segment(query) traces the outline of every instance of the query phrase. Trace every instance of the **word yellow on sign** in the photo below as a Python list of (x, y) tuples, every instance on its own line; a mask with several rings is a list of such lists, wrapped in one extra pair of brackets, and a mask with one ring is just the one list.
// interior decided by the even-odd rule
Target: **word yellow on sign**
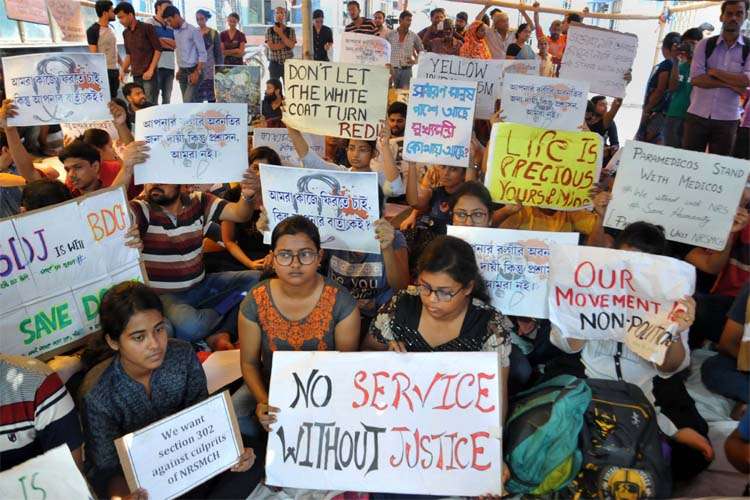
[(598, 180), (602, 159), (602, 143), (600, 135), (593, 132), (576, 132), (552, 130), (511, 123), (498, 123), (493, 126), (489, 146), (488, 169), (485, 181), (494, 201), (502, 203), (520, 203), (524, 205), (563, 210), (575, 210), (591, 207), (590, 190)]

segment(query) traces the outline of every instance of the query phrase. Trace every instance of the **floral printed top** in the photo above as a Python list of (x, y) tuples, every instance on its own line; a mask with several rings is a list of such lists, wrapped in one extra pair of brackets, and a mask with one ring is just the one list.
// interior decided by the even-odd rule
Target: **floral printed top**
[(501, 367), (508, 367), (511, 348), (511, 332), (514, 326), (509, 319), (491, 306), (478, 299), (473, 299), (465, 316), (459, 336), (445, 343), (435, 347), (430, 346), (417, 329), (422, 311), (422, 303), (417, 287), (410, 286), (393, 297), (390, 302), (383, 306), (371, 325), (369, 333), (382, 343), (394, 340), (403, 342), (409, 352), (452, 351), (465, 352), (469, 351), (498, 352)]
[(277, 308), (271, 295), (270, 280), (264, 280), (252, 288), (240, 306), (240, 312), (248, 320), (258, 324), (261, 331), (261, 352), (264, 374), (267, 380), (270, 379), (273, 352), (278, 350), (297, 351), (317, 351), (336, 350), (334, 332), (338, 323), (349, 316), (356, 306), (356, 302), (348, 291), (330, 279), (325, 278), (323, 289), (317, 304), (305, 318), (297, 321), (288, 320)]

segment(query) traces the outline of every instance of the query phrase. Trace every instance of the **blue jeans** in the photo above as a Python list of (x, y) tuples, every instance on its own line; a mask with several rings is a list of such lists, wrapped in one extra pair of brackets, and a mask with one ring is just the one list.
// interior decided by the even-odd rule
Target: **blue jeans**
[(704, 384), (711, 391), (728, 398), (745, 403), (750, 403), (750, 379), (747, 374), (737, 370), (737, 362), (735, 358), (720, 353), (705, 360), (701, 368), (701, 377)]
[(268, 66), (270, 78), (273, 79), (283, 79), (284, 75), (284, 63), (272, 60), (269, 60), (269, 66)]
[(665, 120), (663, 133), (664, 145), (675, 148), (680, 148), (682, 144), (683, 128), (683, 118), (673, 117), (666, 116)]
[(190, 68), (180, 68), (178, 76), (178, 80), (183, 98), (183, 103), (192, 103), (197, 102), (198, 94), (197, 90), (202, 78), (201, 74), (196, 84), (191, 84), (188, 79), (190, 75), (195, 71), (196, 67), (195, 66)]
[(213, 308), (230, 295), (238, 291), (248, 291), (258, 280), (260, 273), (256, 271), (232, 271), (206, 274), (204, 280), (187, 290), (180, 292), (164, 293), (160, 296), (164, 309), (165, 315), (173, 325), (175, 337), (192, 342), (199, 341), (216, 331), (228, 331), (234, 340), (237, 336), (237, 326), (238, 306), (231, 308), (229, 312), (223, 315)]
[(410, 81), (412, 76), (412, 68), (410, 66), (406, 67), (393, 68), (392, 74), (393, 86), (397, 89), (408, 89), (410, 85)]
[(161, 94), (161, 104), (168, 104), (170, 103), (175, 71), (170, 68), (158, 68), (157, 71), (158, 79), (157, 100), (152, 101), (154, 105), (159, 104), (158, 99), (158, 94)]
[(158, 104), (157, 100), (158, 94), (158, 77), (156, 74), (149, 80), (144, 80), (142, 76), (135, 77), (134, 75), (133, 80), (134, 82), (142, 86), (148, 102), (155, 104)]

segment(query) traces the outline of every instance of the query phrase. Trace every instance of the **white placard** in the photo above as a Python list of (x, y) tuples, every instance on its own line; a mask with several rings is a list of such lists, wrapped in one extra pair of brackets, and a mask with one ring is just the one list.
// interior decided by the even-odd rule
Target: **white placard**
[(334, 44), (335, 62), (368, 65), (384, 66), (390, 64), (391, 52), (391, 45), (385, 38), (370, 35), (352, 32), (345, 32), (341, 35), (339, 44)]
[(80, 472), (75, 463), (68, 447), (64, 444), (0, 473), (0, 498), (30, 500), (43, 499), (48, 500), (93, 499), (86, 482)]
[(150, 145), (149, 160), (135, 167), (135, 183), (204, 184), (241, 181), (247, 166), (247, 104), (229, 103), (195, 103), (191, 104), (171, 104), (152, 107), (136, 111), (135, 138), (146, 142)]
[(373, 223), (379, 218), (378, 185), (377, 173), (371, 172), (355, 172), (260, 165), (263, 203), (268, 215), (270, 232), (281, 222), (291, 215), (303, 215), (312, 220), (318, 228), (323, 248), (380, 254), (380, 246), (375, 237)]
[(118, 140), (119, 136), (112, 120), (98, 120), (100, 121), (95, 121), (76, 123), (64, 123), (60, 124), (64, 136), (74, 139), (84, 134), (85, 131), (89, 129), (100, 129), (104, 130), (109, 134), (113, 141)]
[(477, 82), (415, 79), (411, 82), (402, 159), (422, 163), (468, 167), (471, 157), (470, 146), (477, 93)]
[(548, 129), (577, 131), (584, 120), (589, 86), (587, 82), (578, 81), (529, 75), (507, 74), (504, 79), (502, 101), (503, 114), (506, 121), (525, 124)]
[(737, 208), (750, 171), (750, 161), (633, 141), (627, 141), (622, 151), (610, 202), (604, 220), (604, 226), (620, 229), (635, 221), (646, 221), (663, 226), (668, 240), (722, 251), (726, 244)]
[(627, 84), (624, 78), (625, 73), (632, 68), (638, 46), (638, 40), (637, 35), (598, 28), (576, 23), (572, 23), (568, 29), (567, 40), (559, 74), (561, 78), (576, 80), (584, 79), (590, 83), (590, 92), (607, 96), (624, 98)]
[(131, 491), (141, 487), (148, 491), (149, 498), (170, 499), (182, 495), (238, 463), (243, 447), (236, 418), (228, 392), (225, 391), (141, 429), (115, 440), (118, 455)]
[(105, 54), (56, 52), (58, 53), (37, 53), (2, 58), (6, 95), (13, 100), (18, 112), (17, 116), (8, 119), (8, 124), (12, 126), (43, 125), (111, 119), (107, 104), (110, 99), (110, 94)]
[(69, 42), (87, 42), (87, 40), (81, 6), (80, 2), (76, 0), (46, 0), (49, 11), (59, 28), (62, 34), (62, 41)]
[[(252, 139), (253, 148), (264, 146), (271, 147), (280, 157), (282, 165), (294, 167), (298, 167), (302, 166), (299, 158), (289, 138), (288, 133), (286, 128), (254, 128)], [(325, 138), (319, 135), (304, 133), (303, 134), (309, 148), (319, 156), (325, 157)]]
[(549, 268), (550, 268), (549, 245), (553, 243), (568, 245), (578, 245), (579, 233), (565, 233), (486, 228), (448, 225), (447, 234), (463, 239), (472, 245), (482, 274), (486, 282), (493, 306), (504, 314), (536, 318), (549, 318), (547, 301)]
[(629, 328), (634, 328), (643, 341), (662, 341), (665, 328), (671, 323), (670, 316), (678, 301), (695, 291), (695, 268), (688, 263), (668, 257), (635, 252), (584, 246), (572, 246), (552, 245), (550, 255), (550, 268), (548, 301), (550, 321), (560, 329), (563, 336), (569, 338), (623, 341)]
[(377, 353), (287, 352), (278, 351), (274, 355), (268, 404), (281, 408), (269, 437), (266, 464), (267, 483), (271, 485), (329, 490), (468, 496), (499, 494), (502, 462), (500, 420), (502, 399), (498, 382), (498, 359), (496, 353), (483, 352), (445, 353)]
[[(49, 208), (37, 210), (0, 221), (0, 310), (0, 327), (4, 333), (1, 351), (8, 354), (32, 356), (39, 356), (82, 338), (98, 329), (98, 309), (101, 296), (109, 287), (121, 281), (136, 279), (143, 282), (138, 250), (124, 247), (125, 234), (131, 225), (127, 210), (128, 204), (121, 188), (111, 188)], [(65, 221), (58, 224), (49, 224), (50, 220)]]

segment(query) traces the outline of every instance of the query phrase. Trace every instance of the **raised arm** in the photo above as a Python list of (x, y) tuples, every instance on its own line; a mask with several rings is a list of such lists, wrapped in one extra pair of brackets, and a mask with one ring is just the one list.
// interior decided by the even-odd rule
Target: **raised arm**
[(486, 5), (477, 15), (474, 20), (481, 21), (483, 17), (487, 12), (491, 6), (492, 5)]
[(5, 99), (0, 108), (0, 128), (4, 129), (9, 150), (11, 156), (19, 174), (28, 182), (40, 179), (42, 176), (35, 168), (33, 164), (33, 159), (26, 149), (21, 139), (17, 127), (8, 126), (6, 119), (17, 115), (17, 108), (10, 99)]

